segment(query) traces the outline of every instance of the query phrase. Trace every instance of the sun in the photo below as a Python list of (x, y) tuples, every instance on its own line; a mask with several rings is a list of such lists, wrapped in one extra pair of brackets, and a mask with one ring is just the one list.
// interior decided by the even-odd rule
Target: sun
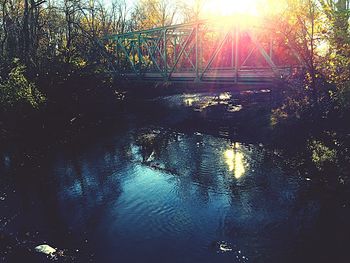
[(244, 15), (255, 16), (259, 15), (258, 9), (258, 5), (260, 0), (210, 0), (206, 1), (203, 7), (203, 11), (207, 14), (211, 16), (221, 16), (240, 15)]
[(279, 15), (283, 13), (288, 5), (288, 1), (284, 0), (197, 0), (199, 1), (203, 1), (202, 10), (204, 17), (208, 18), (227, 17), (237, 17), (246, 19), (257, 20), (264, 17), (271, 17), (275, 15)]

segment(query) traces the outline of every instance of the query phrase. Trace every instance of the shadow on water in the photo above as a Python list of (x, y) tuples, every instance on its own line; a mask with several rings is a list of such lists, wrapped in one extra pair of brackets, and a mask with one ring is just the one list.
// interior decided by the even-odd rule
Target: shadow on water
[[(0, 259), (6, 262), (46, 262), (52, 260), (34, 251), (35, 246), (46, 243), (63, 251), (56, 260), (60, 262), (290, 262), (346, 262), (350, 256), (347, 247), (350, 241), (349, 181), (345, 173), (340, 171), (344, 166), (347, 144), (337, 136), (331, 135), (332, 140), (337, 139), (340, 146), (336, 148), (319, 138), (313, 138), (298, 152), (278, 147), (269, 140), (268, 114), (274, 102), (269, 90), (259, 92), (206, 94), (196, 95), (184, 94), (151, 99), (147, 101), (130, 101), (127, 107), (128, 114), (103, 131), (87, 134), (64, 144), (57, 144), (43, 150), (23, 145), (14, 145), (2, 152), (0, 189), (1, 222)], [(337, 175), (324, 177), (325, 171)]]

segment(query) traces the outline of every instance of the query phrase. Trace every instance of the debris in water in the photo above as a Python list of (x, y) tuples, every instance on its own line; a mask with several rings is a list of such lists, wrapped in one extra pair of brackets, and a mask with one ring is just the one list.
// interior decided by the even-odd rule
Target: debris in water
[(242, 110), (243, 106), (241, 105), (229, 105), (227, 111), (230, 112), (237, 112), (241, 110)]
[(220, 250), (224, 252), (231, 251), (233, 250), (226, 245), (222, 244), (220, 246)]
[(147, 158), (146, 162), (152, 162), (155, 158), (155, 153), (153, 150), (152, 152), (148, 158)]
[(57, 250), (46, 244), (42, 244), (44, 245), (39, 245), (35, 247), (35, 251), (37, 251), (37, 252), (52, 256), (53, 256), (55, 252), (56, 253)]
[(232, 251), (232, 248), (230, 247), (229, 246), (226, 242), (222, 242), (219, 246), (220, 251), (225, 252)]
[(308, 181), (311, 181), (311, 178), (304, 178)]

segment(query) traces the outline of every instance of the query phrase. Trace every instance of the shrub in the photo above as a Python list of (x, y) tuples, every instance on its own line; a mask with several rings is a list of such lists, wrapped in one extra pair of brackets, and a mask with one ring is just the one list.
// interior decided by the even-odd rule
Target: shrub
[(0, 79), (0, 101), (1, 107), (5, 110), (15, 109), (23, 104), (27, 104), (36, 110), (45, 100), (44, 95), (36, 88), (34, 84), (27, 79), (24, 74), (26, 67), (20, 63), (18, 59), (14, 59), (13, 67), (10, 71), (7, 78), (4, 80)]

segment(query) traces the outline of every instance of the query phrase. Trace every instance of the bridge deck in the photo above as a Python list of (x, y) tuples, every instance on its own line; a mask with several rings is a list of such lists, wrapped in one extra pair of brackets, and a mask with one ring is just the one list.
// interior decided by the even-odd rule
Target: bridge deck
[(195, 72), (174, 72), (167, 75), (162, 72), (148, 72), (137, 74), (133, 72), (123, 73), (120, 78), (131, 80), (138, 80), (140, 79), (148, 81), (162, 81), (166, 80), (176, 82), (196, 82), (201, 76), (201, 82), (226, 83), (265, 83), (274, 82), (280, 79), (280, 80), (289, 75), (288, 70), (280, 70), (280, 78), (276, 77), (275, 73), (268, 69), (244, 70), (240, 70), (236, 72), (234, 69), (219, 69), (208, 71), (202, 74), (198, 74)]

